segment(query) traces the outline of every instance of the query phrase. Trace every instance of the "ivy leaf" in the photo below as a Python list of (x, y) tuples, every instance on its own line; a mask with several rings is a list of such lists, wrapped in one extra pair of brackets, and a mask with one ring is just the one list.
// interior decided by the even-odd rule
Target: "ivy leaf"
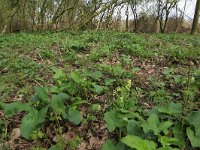
[(72, 122), (77, 125), (80, 124), (80, 123), (82, 120), (83, 119), (81, 113), (79, 111), (70, 109), (69, 108), (69, 112), (68, 119)]
[(188, 127), (186, 130), (186, 132), (192, 146), (193, 147), (195, 148), (200, 147), (200, 138), (198, 138), (196, 137), (194, 132)]
[(77, 83), (81, 83), (85, 81), (84, 80), (82, 76), (81, 77), (80, 73), (76, 72), (72, 72), (71, 74), (71, 78)]
[(22, 120), (21, 126), (20, 130), (23, 137), (27, 139), (30, 139), (31, 138), (31, 134), (38, 128), (39, 124), (42, 124), (45, 120), (46, 115), (48, 108), (47, 106), (46, 108), (44, 108), (39, 111), (35, 109), (32, 109)]
[(160, 107), (158, 109), (159, 112), (164, 113), (171, 115), (175, 115), (180, 114), (183, 112), (182, 104), (180, 103), (174, 103), (172, 102), (168, 104), (168, 105)]
[(116, 149), (115, 146), (111, 140), (107, 140), (103, 145), (101, 149), (102, 150), (115, 150)]
[(131, 135), (127, 135), (127, 136), (121, 139), (121, 142), (132, 148), (136, 149), (137, 150), (155, 150), (157, 146), (153, 141), (147, 140), (142, 139), (137, 136)]
[(5, 114), (9, 117), (11, 117), (17, 113), (24, 111), (28, 112), (29, 110), (30, 112), (31, 107), (29, 103), (14, 102), (12, 103), (7, 103), (9, 104), (3, 103), (0, 104), (2, 108), (3, 109)]

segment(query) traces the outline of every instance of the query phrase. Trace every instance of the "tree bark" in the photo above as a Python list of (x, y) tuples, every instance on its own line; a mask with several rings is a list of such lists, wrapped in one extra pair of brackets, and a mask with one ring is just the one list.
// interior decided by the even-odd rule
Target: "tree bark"
[(129, 29), (129, 10), (127, 5), (126, 16), (126, 30), (128, 33)]
[(196, 5), (195, 13), (194, 16), (193, 23), (191, 31), (191, 35), (193, 35), (197, 33), (198, 29), (198, 23), (199, 25), (198, 21), (199, 23), (200, 8), (200, 0), (197, 0)]

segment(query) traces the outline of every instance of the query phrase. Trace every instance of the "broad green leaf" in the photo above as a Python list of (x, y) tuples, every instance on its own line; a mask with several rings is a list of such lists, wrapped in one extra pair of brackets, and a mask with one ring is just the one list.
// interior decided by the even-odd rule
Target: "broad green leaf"
[(15, 102), (11, 103), (2, 103), (0, 104), (5, 114), (9, 117), (11, 117), (17, 113), (24, 111), (28, 112), (29, 110), (30, 112), (31, 107), (29, 103)]
[(103, 86), (98, 85), (94, 84), (93, 83), (94, 90), (97, 94), (101, 94), (102, 93), (104, 89)]
[(115, 146), (111, 140), (107, 140), (103, 145), (101, 149), (102, 150), (115, 150)]
[(52, 145), (49, 149), (50, 150), (65, 150), (65, 148), (66, 144), (62, 143), (57, 143), (56, 145)]
[(96, 80), (100, 79), (103, 75), (100, 71), (96, 71), (91, 74), (92, 78), (96, 79)]
[(101, 110), (101, 105), (99, 104), (93, 104), (92, 107), (92, 111), (93, 111), (97, 112)]
[(141, 70), (141, 69), (137, 67), (133, 67), (131, 70), (133, 74), (134, 74)]
[(159, 136), (159, 140), (163, 147), (166, 147), (172, 145), (179, 145), (179, 140), (175, 138), (165, 136), (161, 136), (160, 138)]
[(159, 150), (181, 150), (177, 148), (173, 148), (168, 146), (167, 147), (163, 147), (157, 149)]
[(154, 134), (157, 135), (162, 131), (164, 131), (168, 129), (169, 127), (173, 125), (174, 124), (170, 121), (166, 121), (160, 122), (157, 114), (153, 114), (147, 119), (148, 120), (140, 125), (142, 126), (145, 133), (150, 132), (148, 131), (153, 131)]
[(109, 78), (105, 80), (105, 85), (108, 86), (113, 85), (113, 83), (117, 80), (115, 79), (111, 79)]
[(65, 115), (65, 108), (64, 99), (60, 96), (62, 95), (58, 96), (60, 95), (53, 95), (52, 97), (51, 106), (56, 113), (60, 114)]
[(115, 126), (116, 122), (116, 120), (117, 112), (115, 110), (111, 110), (113, 111), (106, 112), (104, 116), (104, 120), (106, 121), (106, 124), (109, 131), (110, 132), (114, 131), (116, 128), (116, 124)]
[(81, 77), (80, 73), (76, 72), (72, 72), (71, 74), (71, 78), (77, 83), (81, 83), (85, 81), (84, 80), (82, 76)]
[(127, 135), (127, 136), (121, 139), (121, 142), (132, 148), (136, 149), (137, 150), (155, 150), (157, 146), (154, 142), (149, 140), (145, 140), (137, 136), (131, 135)]
[[(141, 122), (145, 122), (145, 121), (140, 114), (135, 112), (131, 112), (126, 110), (128, 112), (129, 112), (126, 116), (130, 119), (134, 119), (132, 118), (139, 120)], [(120, 110), (121, 110), (121, 109), (120, 108)]]
[(115, 145), (115, 150), (126, 150), (126, 145), (124, 143), (120, 142), (119, 143)]
[(81, 113), (77, 110), (75, 110), (69, 109), (68, 119), (72, 122), (77, 125), (81, 123), (82, 119), (83, 119)]
[(148, 131), (153, 131), (155, 135), (158, 135), (159, 133), (158, 126), (160, 122), (159, 121), (158, 115), (157, 114), (153, 114), (147, 119), (148, 120), (140, 125), (142, 126), (145, 133), (150, 132)]
[(55, 79), (59, 79), (64, 77), (65, 76), (65, 72), (64, 74), (63, 70), (56, 68), (51, 69), (55, 72), (53, 79), (54, 78)]
[(48, 96), (48, 88), (46, 87), (35, 86), (34, 89), (35, 89), (35, 93), (43, 102), (48, 103), (49, 103)]
[(58, 96), (59, 100), (64, 101), (70, 98), (70, 96), (64, 93), (59, 93)]
[(186, 130), (186, 132), (192, 146), (193, 147), (195, 148), (200, 147), (200, 138), (198, 138), (196, 137), (194, 132), (188, 127)]
[(164, 113), (171, 115), (175, 115), (180, 114), (183, 112), (182, 104), (180, 103), (174, 103), (172, 102), (168, 104), (168, 105), (160, 107), (158, 109), (159, 112)]
[(127, 126), (127, 134), (132, 135), (138, 136), (142, 136), (143, 132), (141, 127), (140, 126), (139, 122), (138, 122), (134, 120), (129, 120)]
[(200, 122), (200, 111), (195, 111), (193, 112), (192, 112), (186, 116), (186, 118), (193, 127), (194, 125), (195, 131), (196, 137), (197, 135), (200, 139), (200, 124), (199, 126)]
[(167, 130), (167, 129), (173, 125), (173, 122), (169, 121), (164, 121), (160, 123), (158, 127), (159, 132)]
[(185, 145), (185, 135), (183, 127), (181, 123), (179, 123), (175, 124), (175, 126), (173, 128), (173, 133), (174, 137), (178, 139), (180, 141), (180, 145)]
[(22, 120), (21, 126), (20, 130), (23, 137), (27, 139), (30, 139), (31, 138), (31, 134), (37, 129), (39, 125), (43, 123), (45, 120), (46, 115), (48, 108), (46, 108), (48, 107), (44, 108), (39, 111), (35, 109), (32, 109)]

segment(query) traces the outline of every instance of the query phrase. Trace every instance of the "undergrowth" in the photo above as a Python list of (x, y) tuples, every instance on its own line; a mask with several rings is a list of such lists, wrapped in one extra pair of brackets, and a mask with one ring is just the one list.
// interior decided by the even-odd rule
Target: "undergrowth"
[[(123, 33), (111, 31), (79, 31), (81, 32), (69, 31), (71, 32), (47, 33), (22, 33), (6, 35), (0, 37), (0, 116), (0, 135), (1, 139), (0, 144), (0, 149), (21, 148), (19, 142), (25, 140), (27, 144), (23, 149), (48, 149), (52, 150), (73, 149), (81, 149), (124, 150), (132, 149), (141, 150), (152, 150), (157, 149), (161, 150), (182, 149), (191, 150), (200, 148), (200, 129), (199, 125), (200, 119), (199, 103), (200, 73), (199, 63), (200, 53), (200, 45), (199, 36), (192, 36), (185, 34), (156, 34), (152, 35), (128, 33)], [(17, 137), (15, 130), (20, 131)]]

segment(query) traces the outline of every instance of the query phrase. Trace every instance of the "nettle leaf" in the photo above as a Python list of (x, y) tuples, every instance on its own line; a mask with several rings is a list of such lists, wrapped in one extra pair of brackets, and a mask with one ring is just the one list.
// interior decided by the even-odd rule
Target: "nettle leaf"
[(47, 106), (46, 108), (44, 108), (39, 111), (35, 109), (32, 109), (22, 120), (21, 126), (20, 130), (23, 137), (27, 139), (30, 139), (31, 138), (31, 134), (40, 126), (38, 125), (42, 124), (45, 120), (46, 115), (48, 108)]
[(164, 113), (171, 115), (175, 115), (180, 114), (183, 112), (183, 108), (181, 103), (174, 103), (172, 102), (168, 104), (168, 105), (160, 107), (158, 109), (159, 112)]
[(200, 147), (200, 138), (195, 135), (194, 131), (193, 131), (188, 127), (186, 130), (186, 132), (192, 146), (193, 147), (195, 148)]
[(45, 87), (36, 86), (34, 87), (36, 96), (42, 100), (43, 102), (48, 103), (49, 103), (48, 94), (48, 89), (49, 88)]
[(157, 146), (155, 142), (154, 144), (154, 142), (149, 140), (145, 140), (137, 136), (131, 135), (127, 135), (127, 136), (121, 139), (121, 142), (132, 148), (136, 149), (137, 150), (155, 150)]
[(106, 124), (109, 131), (110, 132), (114, 131), (116, 128), (117, 127), (116, 124), (117, 118), (116, 120), (117, 116), (117, 112), (115, 110), (111, 110), (113, 111), (106, 112), (104, 116), (104, 120), (106, 121)]
[(157, 114), (153, 114), (147, 119), (148, 120), (140, 125), (142, 126), (145, 133), (148, 133), (150, 130), (151, 132), (152, 130), (155, 135), (159, 135), (160, 132), (163, 131), (167, 130), (169, 127), (173, 125), (174, 124), (170, 121), (164, 121), (160, 123), (159, 119)]
[(71, 77), (76, 83), (80, 83), (84, 82), (84, 78), (80, 75), (81, 74), (77, 72), (73, 72), (71, 73)]
[(5, 114), (9, 117), (11, 117), (17, 113), (24, 111), (26, 112), (30, 111), (31, 107), (29, 103), (15, 102), (11, 103), (6, 103), (8, 104), (4, 103), (0, 104)]
[(103, 145), (101, 149), (102, 150), (115, 150), (116, 149), (115, 146), (111, 140), (107, 140)]
[(83, 118), (81, 113), (77, 110), (75, 110), (69, 109), (68, 119), (72, 122), (77, 125), (80, 124)]

